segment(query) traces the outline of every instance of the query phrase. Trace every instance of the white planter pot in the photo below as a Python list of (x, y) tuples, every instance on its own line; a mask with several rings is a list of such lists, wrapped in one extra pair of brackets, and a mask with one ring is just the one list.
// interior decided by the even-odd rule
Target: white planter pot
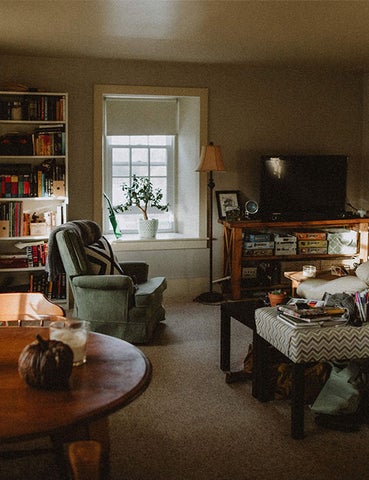
[(155, 238), (158, 228), (158, 219), (149, 219), (147, 220), (140, 218), (138, 224), (138, 229), (140, 238), (144, 239), (149, 238)]

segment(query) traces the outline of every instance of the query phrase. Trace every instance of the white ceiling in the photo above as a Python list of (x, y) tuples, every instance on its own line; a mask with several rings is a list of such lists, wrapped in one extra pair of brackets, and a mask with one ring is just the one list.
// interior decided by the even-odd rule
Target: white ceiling
[(213, 63), (225, 62), (287, 67), (323, 67), (369, 71), (369, 1), (317, 1), (280, 1), (152, 0), (0, 0), (0, 54), (13, 55), (63, 56)]

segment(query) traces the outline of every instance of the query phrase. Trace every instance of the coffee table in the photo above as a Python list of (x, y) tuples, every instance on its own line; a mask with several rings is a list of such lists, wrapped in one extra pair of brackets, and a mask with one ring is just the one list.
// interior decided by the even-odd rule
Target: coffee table
[(62, 451), (64, 442), (85, 439), (99, 440), (103, 449), (103, 464), (107, 471), (109, 450), (108, 415), (127, 405), (139, 396), (151, 382), (151, 363), (139, 349), (120, 339), (96, 333), (90, 333), (87, 346), (87, 361), (84, 365), (73, 368), (70, 380), (70, 389), (62, 391), (50, 391), (34, 389), (28, 386), (18, 374), (17, 365), (20, 353), (25, 346), (35, 340), (36, 334), (40, 334), (44, 339), (48, 338), (48, 329), (37, 327), (0, 327), (0, 361), (1, 383), (0, 408), (0, 443), (15, 442), (49, 435), (57, 450)]

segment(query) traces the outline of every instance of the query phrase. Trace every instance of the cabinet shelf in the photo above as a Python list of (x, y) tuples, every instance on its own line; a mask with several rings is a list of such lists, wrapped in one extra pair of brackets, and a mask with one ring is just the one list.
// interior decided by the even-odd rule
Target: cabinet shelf
[(242, 255), (242, 262), (246, 262), (265, 261), (278, 261), (291, 260), (311, 260), (316, 259), (339, 258), (352, 258), (353, 255), (349, 254), (296, 254), (294, 255), (272, 255), (254, 256)]
[(24, 125), (28, 125), (26, 124), (33, 125), (64, 125), (67, 123), (63, 120), (8, 120), (0, 119), (0, 125), (3, 124), (8, 124), (15, 125), (13, 124)]
[(0, 155), (0, 160), (4, 159), (15, 160), (19, 159), (20, 160), (42, 160), (51, 158), (56, 159), (62, 159), (62, 160), (66, 158), (66, 155), (11, 155)]
[(22, 272), (31, 272), (29, 273), (36, 272), (41, 272), (45, 270), (45, 267), (43, 266), (39, 266), (41, 267), (28, 267), (14, 268), (8, 267), (10, 268), (0, 268), (0, 273), (8, 273), (13, 272), (11, 273)]
[(0, 197), (0, 202), (19, 201), (39, 201), (37, 202), (46, 201), (54, 201), (62, 203), (67, 201), (67, 197), (65, 196), (45, 196), (41, 197)]
[[(287, 288), (282, 282), (275, 281), (268, 285), (256, 285), (244, 286), (248, 279), (242, 278), (242, 269), (251, 266), (251, 264), (258, 265), (264, 262), (269, 262), (273, 265), (281, 266), (281, 263), (306, 262), (323, 260), (352, 259), (362, 262), (368, 260), (368, 236), (369, 218), (349, 218), (345, 219), (301, 221), (285, 222), (264, 222), (257, 220), (234, 221), (218, 220), (223, 226), (223, 277), (230, 277), (230, 288), (232, 299), (236, 300), (241, 298), (249, 292), (266, 291), (275, 288)], [(314, 230), (328, 229), (331, 228), (339, 228), (353, 230), (358, 233), (357, 254), (345, 254), (341, 253), (303, 254), (249, 256), (243, 254), (243, 232), (261, 232), (278, 233), (282, 232), (289, 233), (301, 229)]]

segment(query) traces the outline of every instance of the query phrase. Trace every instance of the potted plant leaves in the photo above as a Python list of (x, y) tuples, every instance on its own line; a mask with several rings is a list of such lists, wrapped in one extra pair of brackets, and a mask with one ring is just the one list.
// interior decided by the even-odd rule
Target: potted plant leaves
[(123, 213), (135, 206), (142, 212), (142, 218), (139, 219), (138, 227), (140, 238), (155, 238), (158, 227), (158, 219), (148, 217), (148, 208), (151, 207), (158, 209), (160, 211), (168, 211), (168, 204), (162, 203), (163, 195), (162, 190), (159, 188), (155, 189), (149, 177), (141, 177), (133, 175), (131, 185), (127, 184), (122, 184), (122, 189), (125, 199), (125, 201), (120, 204), (113, 207), (115, 212), (119, 213)]

